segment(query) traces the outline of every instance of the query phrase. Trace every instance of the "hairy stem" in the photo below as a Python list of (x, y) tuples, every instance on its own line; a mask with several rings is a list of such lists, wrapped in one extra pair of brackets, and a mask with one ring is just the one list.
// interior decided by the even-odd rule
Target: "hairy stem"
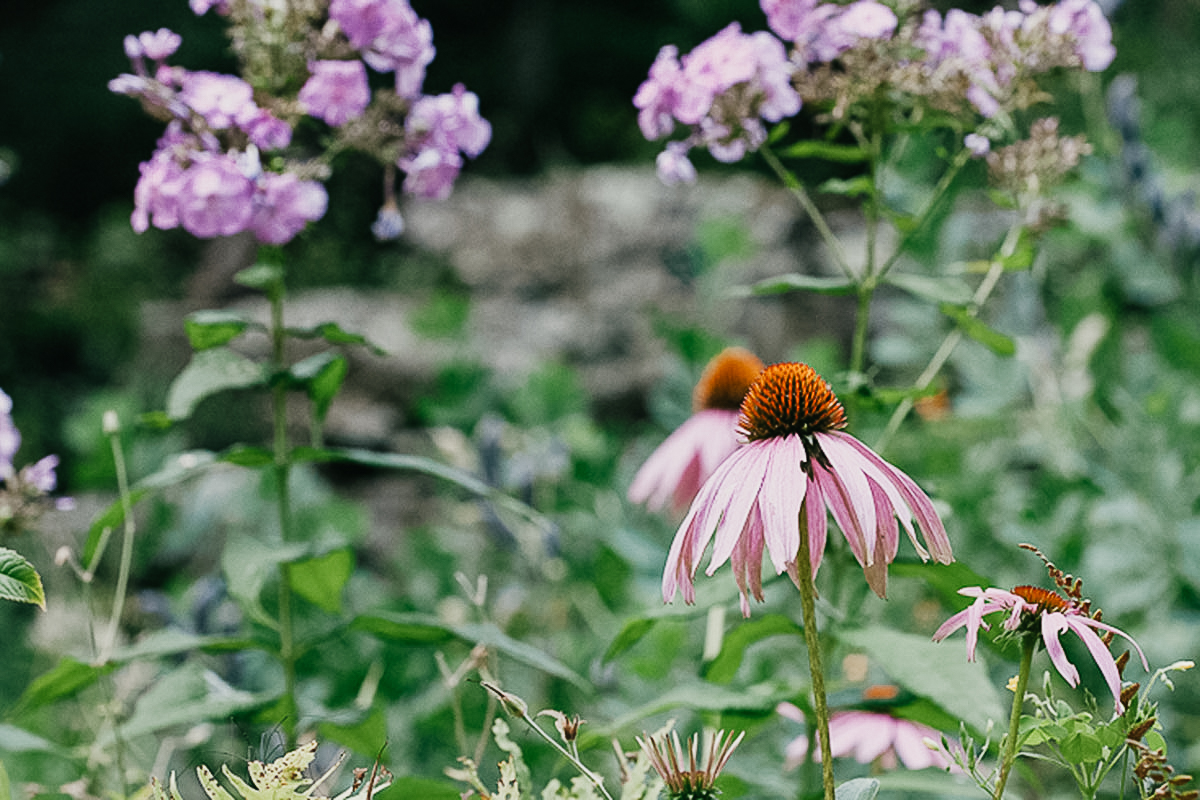
[(1037, 640), (1036, 634), (1027, 634), (1022, 641), (1022, 654), (1016, 687), (1015, 688), (1009, 728), (1005, 741), (1005, 751), (999, 769), (999, 773), (992, 800), (1001, 800), (1011, 768), (1016, 758), (1021, 714), (1031, 669), (1032, 660)]
[(798, 580), (801, 596), (804, 636), (808, 654), (814, 700), (814, 707), (817, 719), (816, 730), (819, 739), (822, 763), (822, 778), (825, 800), (835, 800), (835, 790), (829, 734), (829, 714), (826, 699), (820, 642), (815, 611), (815, 589), (811, 563), (806, 514), (802, 507), (799, 518), (800, 534), (800, 546), (797, 558)]

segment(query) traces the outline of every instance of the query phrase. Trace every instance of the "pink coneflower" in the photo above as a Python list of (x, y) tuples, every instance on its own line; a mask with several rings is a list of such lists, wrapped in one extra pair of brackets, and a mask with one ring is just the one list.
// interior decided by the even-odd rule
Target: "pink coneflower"
[[(700, 559), (710, 540), (715, 542), (707, 575), (730, 559), (741, 594), (742, 614), (749, 616), (748, 593), (762, 601), (761, 571), (764, 548), (777, 574), (787, 571), (799, 587), (797, 566), (801, 524), (807, 526), (812, 574), (819, 568), (827, 538), (827, 508), (844, 534), (872, 589), (881, 597), (886, 593), (887, 566), (897, 555), (900, 525), (904, 527), (920, 558), (948, 564), (953, 558), (948, 538), (932, 503), (914, 481), (841, 429), (846, 425), (845, 411), (829, 386), (810, 366), (800, 363), (779, 363), (768, 367), (758, 376), (742, 403), (738, 429), (747, 442), (726, 459), (701, 488), (677, 532), (667, 559), (663, 581), (663, 598), (669, 603), (680, 589), (688, 603), (694, 602), (693, 578)], [(925, 547), (917, 539), (913, 517), (922, 530)]]
[(682, 511), (691, 502), (705, 481), (725, 458), (738, 447), (737, 426), (741, 403), (753, 381), (763, 369), (763, 362), (745, 348), (726, 348), (708, 363), (693, 393), (693, 415), (663, 441), (637, 472), (628, 490), (629, 499), (656, 511), (664, 508), (669, 500), (677, 511)]
[(1139, 645), (1125, 633), (1088, 614), (1088, 602), (1066, 597), (1052, 591), (1032, 586), (1017, 586), (1011, 592), (994, 588), (968, 587), (959, 590), (960, 594), (977, 598), (968, 608), (950, 617), (934, 634), (933, 641), (940, 641), (960, 628), (967, 628), (967, 660), (974, 661), (979, 629), (989, 627), (982, 617), (1001, 611), (1008, 613), (1003, 625), (1005, 630), (1038, 633), (1055, 668), (1072, 687), (1078, 686), (1080, 678), (1077, 668), (1068, 660), (1058, 635), (1066, 631), (1072, 631), (1082, 640), (1101, 672), (1114, 698), (1116, 714), (1123, 713), (1120, 671), (1106, 643), (1096, 631), (1127, 638), (1138, 652), (1144, 667), (1148, 672), (1148, 663)]
[[(940, 746), (941, 733), (930, 726), (882, 713), (858, 710), (846, 710), (833, 713), (829, 725), (832, 757), (852, 757), (860, 764), (878, 763), (883, 769), (895, 769), (900, 762), (910, 771), (932, 767), (952, 770), (956, 768), (951, 758)], [(809, 750), (807, 736), (803, 734), (790, 741), (785, 750), (785, 769), (793, 769), (803, 762)], [(804, 716), (798, 707), (789, 703), (780, 703), (776, 710), (781, 715), (803, 724)], [(813, 760), (820, 760), (821, 752), (819, 746), (813, 748)]]

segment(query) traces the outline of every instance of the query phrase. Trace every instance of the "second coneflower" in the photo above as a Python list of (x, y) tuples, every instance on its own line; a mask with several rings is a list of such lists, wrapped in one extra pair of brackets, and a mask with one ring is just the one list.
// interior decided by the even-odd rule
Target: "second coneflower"
[[(680, 590), (688, 603), (694, 602), (694, 573), (711, 539), (714, 547), (706, 575), (730, 560), (741, 595), (743, 615), (749, 615), (748, 595), (763, 600), (761, 571), (764, 549), (778, 575), (786, 571), (799, 586), (800, 525), (806, 525), (812, 575), (819, 569), (827, 536), (827, 516), (830, 512), (864, 571), (869, 586), (881, 597), (886, 593), (887, 566), (897, 555), (900, 527), (904, 528), (920, 557), (948, 564), (953, 558), (946, 532), (928, 496), (910, 478), (845, 431), (845, 411), (826, 381), (805, 363), (781, 363), (766, 367), (752, 384), (741, 406), (739, 430), (746, 443), (726, 458), (702, 486), (674, 538), (664, 572), (663, 595), (669, 603)], [(916, 526), (920, 527), (924, 544), (918, 541)]]

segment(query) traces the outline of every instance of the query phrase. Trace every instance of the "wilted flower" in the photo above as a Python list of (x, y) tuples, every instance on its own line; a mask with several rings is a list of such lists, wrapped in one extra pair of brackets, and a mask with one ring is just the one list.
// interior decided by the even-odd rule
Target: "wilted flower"
[[(841, 429), (847, 425), (843, 408), (827, 383), (805, 363), (780, 363), (765, 368), (743, 400), (738, 426), (747, 443), (727, 458), (702, 487), (675, 536), (664, 571), (663, 596), (669, 603), (680, 589), (686, 602), (694, 602), (693, 575), (710, 540), (715, 541), (707, 575), (729, 560), (741, 593), (742, 613), (749, 616), (748, 593), (762, 601), (761, 568), (764, 548), (777, 574), (786, 571), (798, 585), (799, 525), (806, 525), (813, 576), (817, 575), (826, 542), (828, 508), (861, 566), (870, 587), (881, 597), (886, 595), (887, 566), (898, 554), (899, 526), (903, 526), (921, 559), (947, 563), (954, 560), (944, 527), (927, 495), (907, 476)], [(913, 517), (922, 530), (925, 547), (917, 539)]]
[(714, 735), (710, 732), (705, 732), (703, 746), (699, 735), (689, 736), (687, 752), (682, 746), (677, 733), (671, 730), (670, 734), (648, 735), (635, 739), (665, 784), (670, 798), (674, 800), (709, 800), (720, 794), (714, 787), (715, 782), (732, 754), (744, 736), (744, 731), (735, 736), (722, 730)]
[(677, 510), (685, 509), (717, 466), (740, 445), (736, 434), (740, 406), (748, 389), (763, 368), (761, 360), (744, 348), (726, 348), (708, 363), (693, 393), (693, 415), (663, 441), (637, 472), (628, 491), (629, 500), (636, 503), (645, 503), (651, 510), (659, 510), (665, 507), (669, 498)]
[[(900, 762), (908, 769), (913, 770), (935, 767), (939, 769), (955, 769), (953, 760), (940, 745), (941, 733), (929, 726), (883, 713), (857, 710), (845, 710), (832, 713), (829, 724), (831, 751), (833, 758), (851, 757), (861, 764), (877, 764), (886, 769), (895, 769)], [(785, 769), (793, 769), (803, 763), (809, 751), (808, 737), (802, 734), (789, 742), (785, 749)], [(804, 714), (792, 703), (780, 703), (776, 710), (783, 716), (798, 722), (804, 723)], [(818, 743), (813, 749), (813, 760), (818, 761), (822, 758)]]
[(1002, 626), (1007, 631), (1022, 631), (1029, 635), (1039, 635), (1057, 671), (1073, 687), (1078, 685), (1080, 678), (1077, 668), (1068, 660), (1058, 636), (1067, 631), (1075, 633), (1085, 645), (1101, 672), (1114, 698), (1116, 714), (1123, 713), (1120, 672), (1107, 644), (1096, 631), (1122, 636), (1132, 643), (1148, 672), (1148, 663), (1139, 645), (1127, 634), (1087, 613), (1088, 603), (1037, 587), (1024, 585), (1013, 588), (1011, 592), (995, 588), (965, 587), (959, 593), (976, 599), (968, 608), (953, 615), (940, 626), (933, 636), (934, 641), (941, 641), (960, 628), (966, 628), (968, 661), (974, 661), (979, 629), (989, 627), (982, 617), (1002, 611), (1008, 615)]

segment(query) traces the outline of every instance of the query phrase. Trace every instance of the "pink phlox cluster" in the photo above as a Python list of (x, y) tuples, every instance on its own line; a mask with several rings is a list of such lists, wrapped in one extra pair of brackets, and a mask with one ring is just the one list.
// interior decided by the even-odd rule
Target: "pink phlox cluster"
[(331, 0), (328, 16), (337, 23), (355, 48), (361, 52), (366, 63), (379, 72), (394, 72), (396, 95), (413, 99), (420, 95), (426, 68), (435, 56), (431, 26), (428, 21), (420, 18), (405, 0)]
[(748, 151), (757, 149), (767, 137), (763, 121), (777, 122), (800, 111), (801, 99), (791, 84), (792, 69), (782, 42), (767, 32), (744, 34), (737, 23), (733, 23), (680, 59), (676, 47), (664, 46), (633, 101), (639, 112), (639, 125), (647, 138), (654, 139), (673, 133), (676, 122), (693, 127), (685, 148), (675, 147), (659, 174), (667, 181), (687, 180), (694, 172), (686, 161), (686, 147), (705, 145), (716, 159), (727, 162), (739, 160)]
[[(54, 491), (57, 487), (57, 469), (60, 458), (56, 455), (48, 455), (18, 471), (15, 465), (15, 458), (21, 444), (22, 437), (11, 415), (13, 404), (11, 397), (0, 389), (0, 481), (3, 485), (3, 493), (9, 496), (0, 504), (0, 524), (11, 522), (18, 508)], [(61, 510), (70, 510), (75, 504), (72, 498), (63, 497), (55, 499), (53, 506)], [(23, 496), (15, 503), (13, 494)]]
[(407, 193), (426, 198), (443, 199), (448, 196), (462, 166), (462, 156), (476, 157), (485, 149), (491, 138), (491, 125), (480, 116), (478, 97), (458, 83), (450, 93), (433, 96), (424, 96), (415, 101), (405, 121), (407, 152), (397, 163), (406, 174), (403, 187)]
[(321, 60), (309, 64), (310, 77), (299, 92), (298, 99), (308, 114), (321, 119), (331, 126), (339, 126), (362, 115), (371, 100), (366, 66), (360, 60)]
[[(292, 127), (255, 103), (252, 86), (237, 76), (171, 67), (160, 63), (154, 79), (123, 74), (109, 84), (111, 90), (140, 97), (147, 106), (161, 110), (171, 119), (151, 158), (140, 165), (140, 177), (135, 190), (135, 207), (131, 220), (134, 230), (144, 232), (150, 225), (162, 229), (180, 227), (201, 238), (232, 235), (250, 230), (261, 241), (278, 245), (290, 241), (307, 223), (324, 216), (327, 200), (324, 187), (316, 181), (300, 181), (296, 176), (263, 171), (258, 154), (259, 149), (278, 150), (291, 142)], [(167, 42), (173, 53), (178, 38), (163, 29), (153, 36), (155, 42)], [(150, 33), (136, 37), (143, 53), (149, 53), (145, 43)], [(219, 135), (238, 139), (236, 144), (227, 148)]]
[(797, 58), (801, 63), (824, 62), (831, 61), (863, 39), (885, 39), (894, 34), (898, 21), (894, 10), (875, 0), (862, 0), (843, 6), (833, 3), (822, 3), (817, 0), (761, 0), (761, 5), (767, 17), (769, 26), (778, 36), (794, 45)]

